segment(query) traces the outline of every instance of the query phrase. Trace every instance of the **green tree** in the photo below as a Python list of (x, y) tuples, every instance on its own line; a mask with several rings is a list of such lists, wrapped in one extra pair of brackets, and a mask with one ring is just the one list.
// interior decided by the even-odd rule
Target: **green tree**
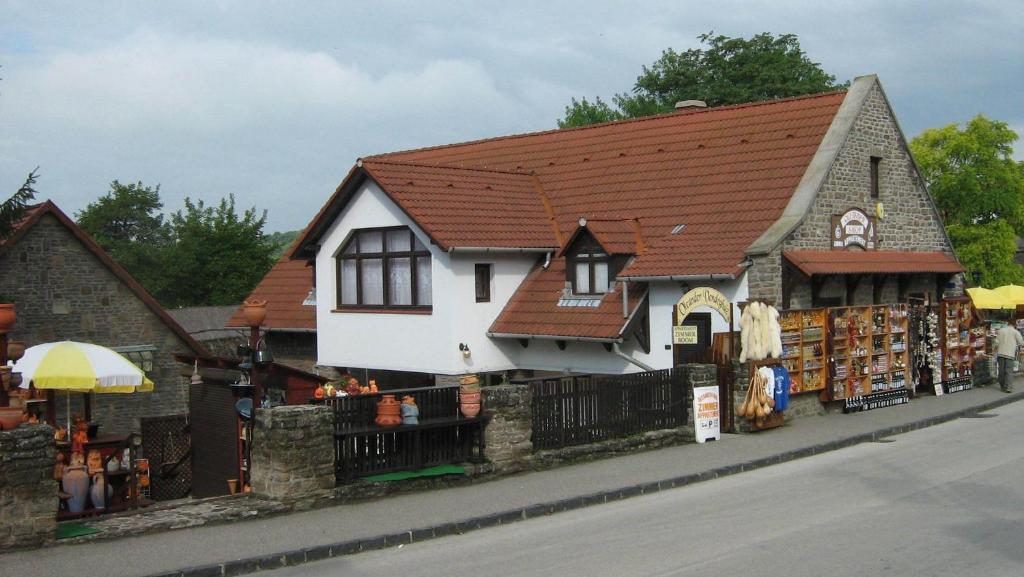
[(38, 177), (38, 167), (30, 172), (22, 186), (9, 198), (0, 205), (0, 240), (5, 239), (13, 233), (16, 224), (23, 218), (29, 202), (35, 198), (36, 192), (33, 187)]
[(226, 305), (240, 303), (269, 270), (274, 262), (272, 256), (275, 246), (269, 242), (263, 232), (267, 212), (257, 215), (255, 207), (248, 209), (240, 217), (236, 212), (234, 195), (230, 195), (215, 207), (185, 198), (185, 208), (170, 216), (170, 225), (173, 241), (169, 247), (165, 268), (169, 283), (162, 303), (166, 306)]
[(710, 107), (766, 100), (830, 91), (846, 86), (822, 70), (819, 63), (811, 61), (802, 50), (797, 37), (790, 33), (776, 37), (769, 33), (762, 33), (747, 39), (715, 35), (711, 32), (697, 37), (705, 47), (676, 52), (669, 47), (650, 67), (644, 65), (631, 93), (619, 93), (612, 98), (613, 107), (596, 98), (592, 103), (585, 98), (575, 99), (566, 108), (564, 118), (558, 121), (559, 128), (565, 128), (627, 118), (641, 117), (673, 110), (676, 101), (692, 99), (704, 100)]
[(926, 130), (911, 141), (910, 147), (923, 177), (942, 217), (959, 258), (968, 270), (981, 272), (983, 286), (992, 287), (1012, 282), (1020, 284), (1024, 279), (1024, 270), (1012, 260), (1016, 251), (1016, 238), (1024, 233), (1024, 165), (1013, 160), (1013, 143), (1018, 137), (1004, 122), (990, 120), (979, 114), (962, 129), (956, 124)]
[(272, 257), (275, 261), (281, 258), (302, 231), (296, 230), (294, 231), (275, 232), (267, 235), (267, 241), (275, 247)]
[(152, 294), (159, 299), (167, 289), (167, 279), (162, 268), (170, 238), (170, 231), (161, 212), (163, 206), (159, 194), (159, 186), (149, 187), (140, 182), (125, 185), (114, 179), (108, 193), (76, 213), (77, 223), (115, 260)]

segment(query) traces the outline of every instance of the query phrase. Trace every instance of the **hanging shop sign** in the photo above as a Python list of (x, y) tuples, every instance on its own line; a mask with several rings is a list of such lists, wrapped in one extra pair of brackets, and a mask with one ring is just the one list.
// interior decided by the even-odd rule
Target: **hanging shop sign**
[(673, 344), (680, 345), (694, 345), (698, 344), (698, 330), (697, 326), (688, 325), (686, 326), (673, 326)]
[(682, 323), (685, 318), (699, 306), (707, 306), (717, 311), (726, 322), (730, 322), (731, 305), (730, 301), (722, 293), (711, 287), (698, 287), (689, 291), (682, 296), (677, 303), (677, 322)]
[(720, 419), (719, 389), (716, 385), (708, 387), (693, 387), (693, 406), (695, 438), (698, 443), (703, 443), (709, 439), (720, 440), (721, 436)]
[(833, 215), (831, 221), (832, 249), (844, 249), (854, 245), (867, 250), (872, 250), (876, 248), (877, 240), (877, 231), (874, 219), (859, 209), (852, 209), (841, 215)]

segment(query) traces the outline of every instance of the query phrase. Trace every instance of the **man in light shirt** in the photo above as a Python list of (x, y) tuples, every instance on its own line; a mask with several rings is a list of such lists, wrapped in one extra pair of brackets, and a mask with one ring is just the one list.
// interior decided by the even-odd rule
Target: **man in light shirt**
[(1008, 324), (997, 332), (995, 342), (997, 354), (998, 372), (998, 381), (1003, 392), (1012, 392), (1013, 371), (1013, 364), (1016, 358), (1018, 348), (1024, 345), (1024, 338), (1013, 325)]

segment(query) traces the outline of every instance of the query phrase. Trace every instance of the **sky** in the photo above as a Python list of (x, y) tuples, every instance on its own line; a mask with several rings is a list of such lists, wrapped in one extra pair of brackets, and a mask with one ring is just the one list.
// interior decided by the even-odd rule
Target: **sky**
[[(50, 199), (71, 216), (108, 192), (112, 180), (159, 185), (166, 212), (182, 209), (186, 197), (212, 204), (233, 193), (239, 211), (251, 207), (267, 211), (266, 232), (301, 229), (310, 221), (360, 156), (554, 128), (572, 97), (609, 97), (631, 89), (643, 66), (651, 64), (669, 47), (677, 51), (700, 47), (697, 37), (706, 32), (746, 38), (762, 32), (796, 34), (807, 56), (840, 81), (877, 73), (908, 140), (928, 128), (964, 122), (979, 114), (1005, 122), (1024, 136), (1024, 1), (897, 1), (616, 1), (304, 2), (221, 0), (160, 2), (136, 1), (67, 2), (0, 0), (0, 198), (14, 193), (32, 169), (39, 166), (38, 200)], [(1024, 160), (1024, 141), (1017, 140), (1014, 157)]]

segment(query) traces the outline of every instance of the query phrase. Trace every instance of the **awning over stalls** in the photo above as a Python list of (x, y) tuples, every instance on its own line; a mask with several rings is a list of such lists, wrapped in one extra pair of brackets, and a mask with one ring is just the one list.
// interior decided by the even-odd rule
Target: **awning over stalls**
[(906, 274), (923, 273), (952, 274), (964, 272), (963, 266), (950, 254), (938, 252), (888, 251), (834, 251), (800, 250), (784, 252), (785, 258), (806, 276), (833, 274)]

